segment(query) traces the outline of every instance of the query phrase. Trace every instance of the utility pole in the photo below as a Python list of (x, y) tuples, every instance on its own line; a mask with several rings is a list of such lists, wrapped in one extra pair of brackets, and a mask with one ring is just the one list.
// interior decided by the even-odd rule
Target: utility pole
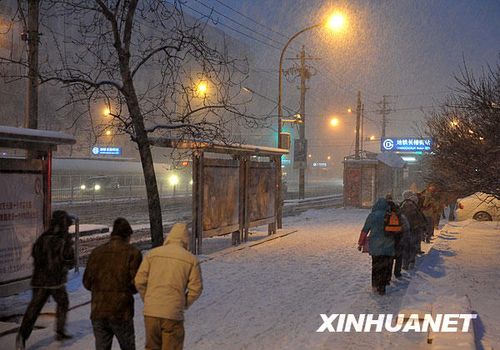
[(306, 57), (305, 47), (303, 45), (300, 54), (298, 58), (293, 58), (292, 61), (297, 59), (301, 62), (299, 68), (295, 67), (288, 69), (285, 73), (300, 77), (300, 112), (301, 122), (299, 125), (299, 138), (294, 142), (300, 144), (294, 148), (296, 151), (300, 149), (300, 160), (295, 153), (294, 158), (294, 167), (299, 167), (299, 199), (305, 199), (305, 175), (307, 167), (307, 144), (305, 124), (306, 124), (306, 107), (305, 103), (306, 93), (308, 89), (306, 85), (307, 80), (313, 75), (306, 64), (306, 60), (314, 60), (318, 58)]
[(360, 144), (361, 153), (363, 152), (364, 148), (364, 111), (364, 103), (362, 103), (361, 106), (361, 129)]
[(387, 116), (389, 114), (390, 110), (388, 109), (387, 102), (387, 95), (384, 95), (383, 98), (381, 105), (381, 110), (380, 112), (382, 116), (382, 132), (381, 137), (383, 140), (386, 136)]
[[(309, 76), (305, 63), (306, 59), (304, 46), (303, 45), (300, 54), (300, 77), (301, 81), (300, 88), (300, 114), (302, 122), (299, 125), (299, 139), (302, 145), (306, 145), (305, 122), (306, 121), (305, 114), (305, 97), (307, 89), (306, 84), (306, 80)], [(299, 199), (305, 199), (305, 173), (307, 165), (307, 155), (305, 161), (301, 163), (299, 170)]]
[(39, 76), (38, 66), (39, 46), (39, 0), (28, 0), (28, 7), (27, 26), (23, 34), (23, 38), (28, 42), (28, 79), (26, 101), (25, 107), (24, 128), (38, 129), (38, 98)]
[(356, 125), (355, 152), (355, 159), (359, 159), (360, 157), (360, 128), (361, 110), (362, 106), (361, 99), (361, 93), (362, 92), (358, 91), (357, 99), (356, 118)]

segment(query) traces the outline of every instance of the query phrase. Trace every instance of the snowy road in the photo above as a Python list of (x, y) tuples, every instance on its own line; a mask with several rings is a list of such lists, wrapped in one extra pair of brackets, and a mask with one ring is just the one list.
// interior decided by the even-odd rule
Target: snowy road
[[(287, 229), (298, 229), (293, 234), (204, 262), (202, 268), (204, 283), (203, 295), (186, 314), (186, 349), (333, 349), (390, 348), (386, 335), (374, 333), (315, 333), (316, 329), (321, 325), (320, 313), (397, 313), (409, 278), (398, 281), (388, 288), (388, 295), (382, 297), (372, 294), (370, 284), (370, 261), (368, 256), (357, 251), (356, 246), (358, 235), (368, 211), (353, 209), (325, 209), (308, 211), (298, 216), (286, 218), (285, 223)], [(77, 338), (63, 344), (62, 348), (81, 349), (93, 348), (93, 337), (89, 318), (89, 304), (69, 311), (68, 329)], [(45, 329), (35, 331), (29, 341), (30, 349), (58, 349), (62, 347), (54, 341), (52, 327), (53, 319), (42, 319), (40, 323)], [(141, 314), (143, 304), (136, 297), (136, 340), (140, 349), (144, 343), (144, 331)], [(14, 334), (0, 338), (0, 347), (11, 345), (14, 340)], [(74, 298), (80, 295), (88, 299), (87, 291), (79, 291)]]
[(384, 297), (372, 295), (370, 283), (370, 261), (368, 255), (357, 252), (356, 243), (358, 235), (368, 211), (362, 210), (329, 209), (307, 212), (297, 217), (287, 219), (286, 224), (298, 229), (298, 233), (203, 264), (203, 275), (205, 286), (203, 297), (187, 313), (187, 334), (186, 349), (350, 349), (370, 348), (387, 340), (374, 333), (364, 334), (322, 334), (314, 332), (321, 324), (320, 313), (397, 313), (408, 279), (398, 281), (388, 289), (388, 295)]

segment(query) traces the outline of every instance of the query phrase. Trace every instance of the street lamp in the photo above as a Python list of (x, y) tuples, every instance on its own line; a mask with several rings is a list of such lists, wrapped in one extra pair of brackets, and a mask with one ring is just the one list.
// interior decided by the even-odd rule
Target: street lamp
[(111, 111), (109, 107), (105, 107), (103, 110), (103, 114), (105, 117), (109, 117), (111, 115)]
[[(286, 50), (292, 41), (301, 34), (310, 30), (318, 28), (325, 26), (325, 22), (321, 22), (303, 29), (293, 35), (289, 39), (286, 43), (281, 52), (279, 63), (279, 81), (278, 104), (278, 148), (281, 148), (281, 142), (280, 138), (281, 130), (281, 121), (283, 112), (282, 109), (282, 101), (283, 79), (283, 63), (284, 57)], [(326, 22), (326, 27), (336, 32), (339, 31), (345, 27), (345, 16), (337, 12), (332, 14)]]
[(330, 124), (333, 128), (334, 127), (338, 126), (339, 122), (339, 119), (337, 118), (333, 118), (330, 120)]
[[(278, 103), (278, 148), (283, 148), (281, 135), (282, 131), (282, 121), (283, 115), (282, 104), (283, 82), (283, 61), (286, 50), (292, 41), (301, 34), (310, 30), (325, 26), (336, 32), (340, 31), (345, 25), (345, 20), (343, 15), (337, 12), (335, 13), (325, 22), (318, 23), (307, 27), (299, 31), (290, 37), (282, 49), (279, 62)], [(282, 195), (281, 191), (282, 185), (281, 159), (279, 157), (277, 167), (278, 186), (277, 211), (277, 224), (278, 228), (282, 228)], [(300, 179), (304, 179), (305, 176), (303, 166), (300, 170)], [(304, 124), (304, 116), (301, 116), (302, 121)], [(299, 185), (299, 192), (303, 185)]]
[(206, 94), (208, 89), (208, 85), (207, 82), (203, 81), (200, 81), (196, 86), (196, 92), (199, 97), (204, 97)]

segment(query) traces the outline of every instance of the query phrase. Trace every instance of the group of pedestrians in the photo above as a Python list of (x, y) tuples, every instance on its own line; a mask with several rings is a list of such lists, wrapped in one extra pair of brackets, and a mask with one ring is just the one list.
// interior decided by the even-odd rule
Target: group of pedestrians
[[(390, 283), (392, 275), (396, 278), (402, 278), (402, 270), (408, 270), (414, 268), (417, 254), (423, 254), (421, 247), (422, 241), (429, 243), (439, 220), (442, 210), (436, 198), (436, 189), (435, 185), (431, 185), (421, 193), (416, 193), (409, 190), (403, 193), (403, 202), (397, 203), (393, 200), (391, 195), (378, 199), (375, 203), (362, 228), (358, 241), (358, 249), (370, 254), (372, 258), (372, 287), (374, 292), (384, 296), (387, 287)], [(439, 211), (439, 217), (435, 216), (436, 211)]]
[[(139, 293), (144, 303), (145, 349), (182, 349), (184, 340), (184, 310), (194, 303), (202, 293), (202, 282), (199, 261), (188, 250), (188, 230), (186, 224), (178, 223), (174, 225), (162, 246), (153, 249), (143, 258), (141, 252), (129, 242), (134, 230), (125, 218), (117, 218), (114, 222), (110, 240), (92, 251), (88, 260), (83, 279), (83, 286), (91, 292), (91, 311), (90, 316), (97, 350), (111, 349), (113, 337), (116, 337), (122, 350), (132, 350), (136, 349), (134, 325), (134, 294)], [(72, 223), (71, 217), (65, 211), (54, 211), (49, 228), (34, 243), (32, 251), (34, 270), (31, 282), (32, 288), (32, 299), (26, 311), (16, 338), (16, 350), (22, 350), (46, 301), (51, 295), (57, 303), (56, 339), (60, 341), (73, 337), (65, 331), (66, 317), (69, 304), (68, 295), (66, 291), (67, 273), (75, 265), (73, 242), (68, 230)]]

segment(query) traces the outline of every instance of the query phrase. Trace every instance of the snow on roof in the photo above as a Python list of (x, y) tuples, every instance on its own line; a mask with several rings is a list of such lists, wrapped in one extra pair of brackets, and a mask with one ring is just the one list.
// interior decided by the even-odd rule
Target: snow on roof
[(377, 155), (377, 160), (378, 160), (387, 165), (393, 168), (403, 168), (405, 164), (405, 161), (398, 154), (386, 152), (384, 152)]
[(234, 143), (226, 143), (203, 140), (185, 140), (162, 137), (149, 137), (149, 140), (152, 145), (169, 148), (188, 149), (203, 149), (209, 152), (226, 153), (230, 154), (234, 153), (243, 152), (259, 155), (257, 154), (265, 155), (273, 155), (288, 154), (289, 150), (280, 148)]
[(0, 125), (0, 141), (14, 142), (37, 143), (53, 145), (64, 144), (74, 144), (76, 141), (72, 135), (61, 132), (55, 131), (44, 130), (36, 129), (20, 128)]

